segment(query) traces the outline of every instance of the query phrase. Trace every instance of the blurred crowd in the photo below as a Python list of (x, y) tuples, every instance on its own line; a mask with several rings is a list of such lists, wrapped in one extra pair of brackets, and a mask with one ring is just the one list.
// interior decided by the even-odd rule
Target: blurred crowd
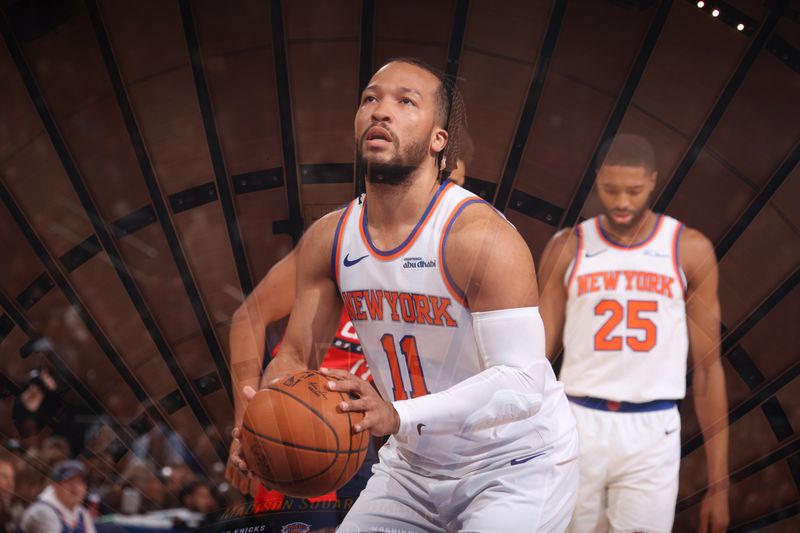
[(119, 450), (118, 455), (112, 445), (99, 452), (92, 451), (89, 445), (108, 421), (100, 423), (98, 417), (62, 402), (58, 384), (51, 373), (45, 368), (31, 373), (27, 382), (13, 401), (13, 424), (17, 435), (5, 435), (0, 452), (0, 532), (94, 531), (101, 530), (105, 515), (142, 515), (168, 509), (182, 509), (211, 520), (220, 510), (244, 503), (243, 496), (224, 481), (224, 464), (220, 463), (210, 473), (197, 468), (194, 462), (176, 450), (169, 429), (156, 426), (138, 436), (129, 448)]

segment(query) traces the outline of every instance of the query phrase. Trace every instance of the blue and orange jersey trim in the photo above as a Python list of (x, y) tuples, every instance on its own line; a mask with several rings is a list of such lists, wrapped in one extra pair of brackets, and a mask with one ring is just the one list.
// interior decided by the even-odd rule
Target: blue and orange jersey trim
[(565, 286), (568, 291), (579, 267), (583, 249), (583, 235), (579, 224), (578, 226), (575, 226), (576, 241), (576, 246), (575, 257), (572, 263), (571, 268)]
[(335, 230), (331, 255), (331, 274), (338, 288), (339, 284), (339, 259), (344, 230), (343, 229), (357, 199), (350, 202), (341, 215)]
[(458, 218), (465, 208), (474, 203), (482, 203), (489, 204), (485, 200), (475, 197), (470, 197), (462, 200), (458, 203), (445, 223), (440, 241), (438, 254), (439, 258), (440, 271), (444, 284), (452, 296), (465, 308), (469, 308), (465, 292), (460, 288), (450, 274), (445, 258), (445, 249), (448, 236), (455, 221)]
[(446, 191), (455, 186), (453, 182), (445, 180), (437, 190), (418, 222), (406, 239), (397, 247), (391, 250), (385, 251), (378, 249), (373, 243), (369, 234), (368, 228), (367, 199), (365, 198), (362, 208), (361, 217), (359, 225), (362, 239), (366, 246), (369, 253), (375, 258), (382, 261), (388, 261), (396, 259), (409, 249), (413, 244), (435, 211)]
[(662, 214), (657, 215), (657, 220), (649, 236), (640, 242), (629, 245), (622, 244), (615, 241), (608, 236), (602, 226), (600, 221), (601, 217), (599, 216), (595, 218), (595, 223), (598, 235), (599, 235), (601, 240), (613, 248), (620, 250), (629, 251), (640, 249), (648, 244), (655, 238), (663, 224), (664, 218)]
[(680, 262), (679, 245), (681, 236), (684, 226), (682, 223), (678, 223), (673, 238), (673, 252), (672, 257), (676, 278), (678, 281), (682, 291), (682, 297), (685, 298), (687, 288), (684, 276), (683, 277)]

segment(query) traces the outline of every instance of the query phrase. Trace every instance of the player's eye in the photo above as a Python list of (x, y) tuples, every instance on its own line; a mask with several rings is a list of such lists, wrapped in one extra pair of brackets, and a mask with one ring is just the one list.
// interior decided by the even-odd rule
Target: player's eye
[(363, 97), (362, 102), (363, 103), (371, 103), (377, 101), (377, 99), (375, 96), (371, 95), (367, 95)]
[(410, 105), (415, 106), (416, 104), (414, 101), (409, 98), (405, 97), (404, 97), (400, 99), (400, 102), (405, 105)]

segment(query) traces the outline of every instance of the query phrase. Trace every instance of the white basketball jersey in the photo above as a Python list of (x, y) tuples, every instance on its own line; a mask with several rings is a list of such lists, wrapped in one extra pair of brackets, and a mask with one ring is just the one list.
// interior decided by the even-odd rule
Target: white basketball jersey
[[(472, 318), (464, 294), (451, 278), (444, 261), (444, 250), (450, 230), (457, 216), (469, 205), (483, 200), (451, 182), (445, 182), (437, 191), (417, 224), (405, 241), (393, 250), (380, 250), (372, 243), (368, 228), (369, 198), (355, 199), (343, 213), (336, 231), (332, 257), (332, 269), (347, 310), (355, 326), (375, 382), (383, 398), (388, 401), (409, 399), (444, 390), (485, 370), (473, 333)], [(452, 474), (474, 470), (500, 456), (542, 447), (556, 438), (550, 431), (561, 433), (575, 426), (568, 414), (569, 428), (560, 428), (549, 422), (541, 428), (529, 420), (474, 431), (467, 435), (428, 435), (394, 438), (390, 441), (408, 461), (432, 471), (446, 470)], [(542, 411), (552, 412), (551, 404), (564, 395), (551, 370), (553, 392), (545, 401)]]
[(658, 399), (678, 399), (684, 397), (688, 346), (688, 336), (684, 297), (685, 278), (679, 264), (678, 241), (683, 226), (678, 220), (659, 214), (655, 226), (650, 236), (642, 242), (631, 246), (620, 245), (605, 234), (598, 217), (583, 222), (576, 229), (578, 243), (576, 255), (565, 277), (567, 291), (566, 318), (564, 330), (564, 361), (560, 376), (568, 395), (595, 397), (614, 401), (645, 402)]

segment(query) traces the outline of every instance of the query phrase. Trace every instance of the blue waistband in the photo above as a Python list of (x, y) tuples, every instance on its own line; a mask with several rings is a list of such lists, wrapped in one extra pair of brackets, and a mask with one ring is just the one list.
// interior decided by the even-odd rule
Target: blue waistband
[(627, 413), (656, 411), (670, 409), (677, 405), (676, 400), (655, 400), (642, 403), (622, 402), (590, 397), (577, 397), (567, 395), (568, 399), (572, 402), (587, 408), (615, 412), (629, 412)]

